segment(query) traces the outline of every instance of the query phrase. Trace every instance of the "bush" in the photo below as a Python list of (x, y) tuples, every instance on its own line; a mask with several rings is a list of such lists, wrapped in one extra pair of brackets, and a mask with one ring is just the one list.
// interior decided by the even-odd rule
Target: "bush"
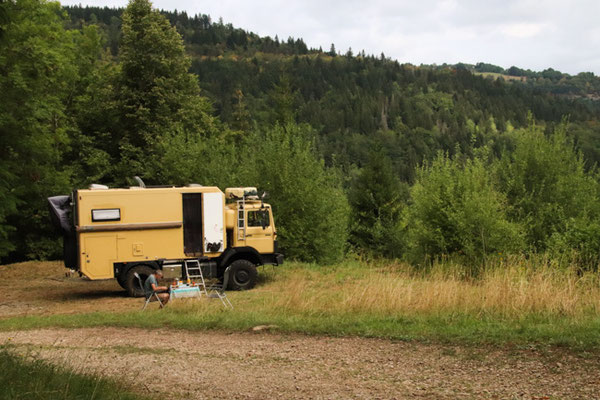
[(228, 142), (226, 133), (221, 137), (205, 137), (198, 135), (186, 137), (180, 133), (169, 135), (161, 140), (160, 144), (162, 152), (159, 168), (152, 175), (158, 184), (166, 184), (185, 185), (193, 183), (218, 186), (223, 189), (230, 186), (235, 186), (239, 184), (248, 185), (247, 183), (241, 182), (239, 177), (241, 169), (245, 168), (245, 160), (241, 156), (241, 146)]
[(473, 260), (479, 260), (491, 253), (517, 251), (523, 246), (519, 225), (509, 221), (505, 212), (505, 197), (494, 188), (484, 157), (476, 157), (472, 160), (460, 161), (460, 155), (452, 159), (440, 152), (431, 165), (425, 165), (417, 171), (417, 179), (411, 190), (412, 202), (408, 208), (407, 219), (407, 226), (409, 245), (409, 256), (413, 261), (420, 262), (430, 257), (435, 258), (445, 254), (459, 253)]
[(589, 262), (593, 259), (597, 260), (600, 240), (600, 209), (598, 205), (599, 186), (596, 178), (590, 173), (586, 173), (583, 157), (576, 151), (566, 135), (567, 125), (561, 124), (549, 138), (545, 137), (541, 129), (531, 122), (530, 128), (514, 131), (516, 146), (513, 152), (504, 154), (496, 169), (500, 188), (506, 194), (509, 205), (509, 217), (524, 226), (526, 243), (531, 250), (539, 252), (549, 251), (555, 254), (568, 254), (574, 251)]
[(269, 192), (268, 201), (273, 205), (276, 216), (276, 224), (281, 248), (288, 257), (306, 261), (331, 262), (338, 260), (343, 256), (347, 236), (349, 205), (341, 186), (341, 180), (336, 171), (326, 168), (323, 161), (317, 158), (314, 143), (314, 133), (310, 127), (288, 124), (284, 126), (276, 126), (263, 133), (256, 132), (247, 139), (246, 148), (248, 155), (244, 157), (248, 162), (245, 182), (255, 182), (260, 189)]
[(592, 216), (583, 211), (581, 215), (575, 218), (569, 218), (566, 222), (562, 232), (555, 232), (549, 239), (547, 245), (548, 249), (547, 252), (562, 265), (577, 265), (581, 268), (586, 269), (597, 270), (600, 262), (600, 219), (597, 214)]

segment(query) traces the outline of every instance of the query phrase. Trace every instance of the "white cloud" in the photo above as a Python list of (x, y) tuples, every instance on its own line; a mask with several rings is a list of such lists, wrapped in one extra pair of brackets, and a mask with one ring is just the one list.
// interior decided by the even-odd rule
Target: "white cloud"
[(516, 23), (503, 26), (501, 30), (504, 35), (509, 36), (515, 38), (528, 38), (536, 36), (543, 32), (548, 25), (543, 23)]

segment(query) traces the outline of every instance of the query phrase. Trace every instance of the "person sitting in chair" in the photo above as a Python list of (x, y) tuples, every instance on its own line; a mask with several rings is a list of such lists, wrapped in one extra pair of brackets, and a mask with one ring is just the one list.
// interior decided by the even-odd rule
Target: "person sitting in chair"
[(156, 269), (149, 276), (146, 280), (144, 285), (144, 289), (146, 300), (151, 296), (151, 301), (155, 301), (157, 297), (152, 295), (156, 293), (162, 304), (161, 308), (166, 305), (169, 300), (170, 295), (169, 295), (167, 286), (158, 286), (157, 278), (160, 279), (163, 275), (162, 270)]

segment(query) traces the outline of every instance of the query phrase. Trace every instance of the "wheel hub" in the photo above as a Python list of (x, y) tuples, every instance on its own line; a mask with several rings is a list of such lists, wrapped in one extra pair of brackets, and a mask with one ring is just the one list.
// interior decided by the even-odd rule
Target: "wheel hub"
[(235, 275), (235, 279), (236, 283), (241, 284), (247, 283), (249, 279), (249, 275), (247, 271), (241, 270), (242, 271), (237, 271), (237, 273)]

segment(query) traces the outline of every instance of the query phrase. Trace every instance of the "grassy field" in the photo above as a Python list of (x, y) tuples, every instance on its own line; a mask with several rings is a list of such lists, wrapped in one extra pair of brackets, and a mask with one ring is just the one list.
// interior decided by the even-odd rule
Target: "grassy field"
[(128, 391), (116, 382), (106, 379), (76, 373), (46, 362), (37, 360), (26, 354), (22, 354), (5, 347), (0, 347), (0, 363), (2, 370), (0, 377), (0, 384), (1, 390), (0, 399), (26, 399), (53, 400), (57, 399), (72, 400), (79, 399), (112, 400), (135, 400), (147, 398)]
[[(600, 276), (596, 273), (579, 273), (571, 269), (561, 269), (542, 259), (500, 258), (491, 262), (474, 277), (465, 273), (463, 266), (447, 261), (423, 272), (401, 263), (366, 263), (350, 261), (331, 266), (322, 266), (292, 263), (277, 268), (265, 267), (261, 272), (262, 282), (256, 289), (245, 292), (228, 292), (235, 307), (233, 311), (224, 310), (218, 301), (213, 300), (172, 302), (165, 310), (139, 311), (141, 299), (110, 298), (111, 302), (120, 301), (126, 304), (125, 311), (102, 311), (65, 314), (58, 312), (48, 316), (28, 315), (0, 319), (0, 329), (7, 330), (54, 326), (66, 327), (125, 326), (152, 328), (168, 327), (191, 330), (215, 329), (247, 330), (258, 325), (270, 325), (269, 330), (340, 336), (347, 335), (468, 344), (558, 345), (585, 351), (600, 350)], [(90, 299), (101, 310), (102, 298), (94, 297)]]

